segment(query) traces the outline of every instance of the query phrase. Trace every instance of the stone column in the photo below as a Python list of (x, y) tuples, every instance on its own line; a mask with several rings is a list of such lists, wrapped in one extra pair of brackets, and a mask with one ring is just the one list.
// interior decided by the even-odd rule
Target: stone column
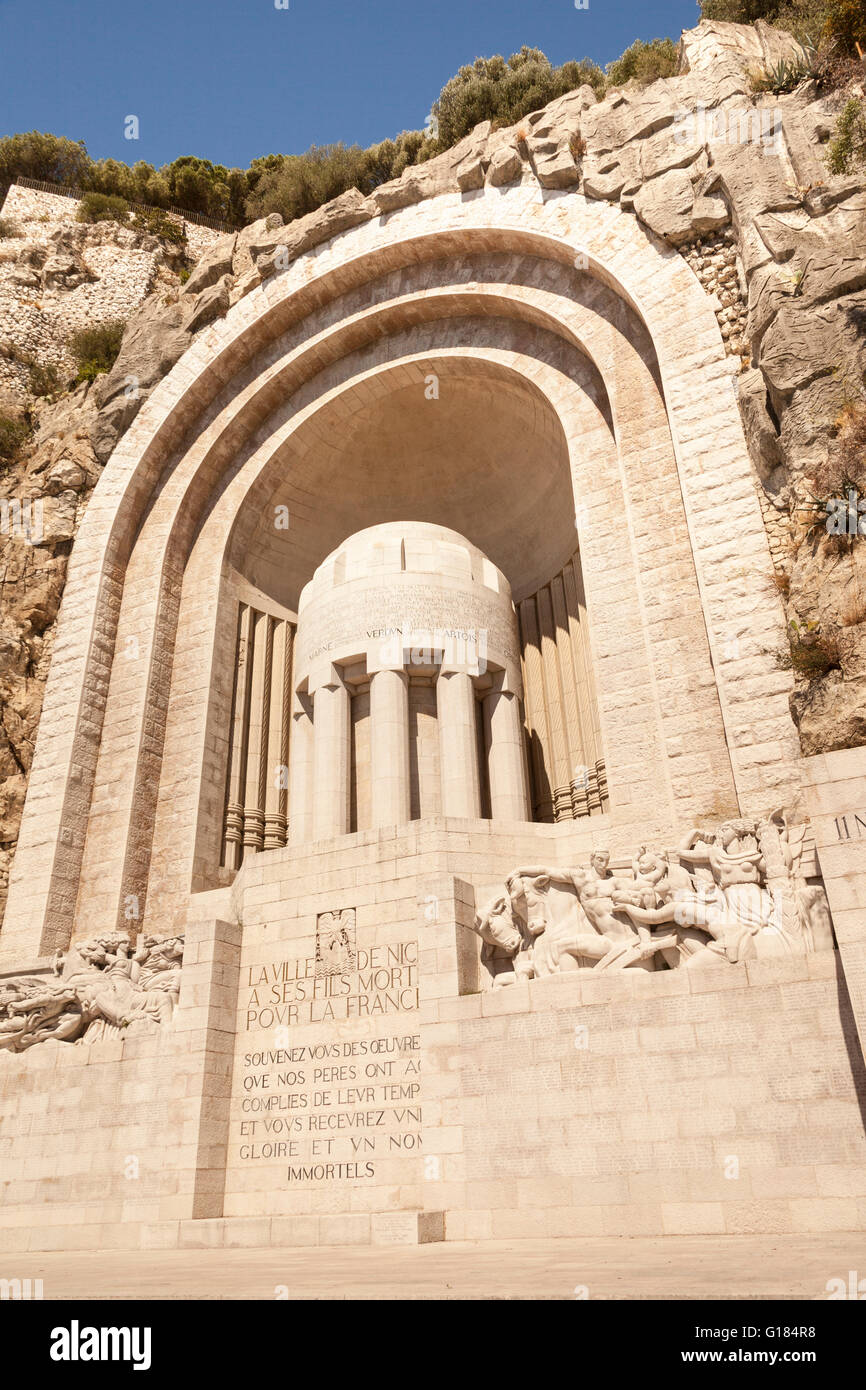
[(252, 670), (250, 688), (244, 804), (244, 829), (243, 838), (244, 854), (258, 852), (263, 848), (265, 819), (264, 806), (266, 767), (267, 711), (270, 700), (270, 668), (272, 652), (272, 621), (267, 614), (256, 612), (253, 617), (252, 634)]
[(437, 708), (440, 754), (440, 771), (443, 815), (464, 818), (481, 818), (480, 781), (478, 763), (474, 688), (471, 676), (465, 672), (441, 670), (437, 682)]
[(491, 811), (492, 820), (527, 821), (529, 817), (519, 699), (514, 692), (501, 688), (492, 690), (485, 698), (483, 704), (485, 744), (487, 750)]
[(267, 778), (265, 796), (264, 849), (273, 849), (285, 845), (287, 822), (287, 787), (286, 764), (288, 756), (291, 689), (290, 682), (292, 637), (291, 626), (287, 621), (277, 620), (274, 626), (273, 638), (272, 669), (267, 742)]
[(350, 820), (350, 760), (351, 750), (349, 690), (334, 667), (329, 680), (314, 691), (313, 743), (313, 840), (329, 839), (349, 832)]
[(371, 802), (373, 827), (405, 824), (410, 818), (408, 675), (402, 670), (385, 669), (372, 673), (370, 688)]
[(313, 739), (312, 701), (306, 693), (299, 693), (294, 696), (289, 750), (288, 838), (291, 845), (313, 839), (313, 794), (312, 775)]
[(228, 801), (226, 817), (224, 861), (229, 870), (238, 870), (242, 861), (247, 734), (250, 706), (250, 675), (252, 668), (252, 647), (254, 628), (254, 611), (247, 605), (241, 605), (238, 629), (233, 719), (231, 737)]

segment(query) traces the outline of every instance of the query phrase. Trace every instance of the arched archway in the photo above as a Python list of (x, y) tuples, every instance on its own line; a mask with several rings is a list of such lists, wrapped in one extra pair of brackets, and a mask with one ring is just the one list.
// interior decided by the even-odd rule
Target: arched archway
[[(483, 357), (490, 380), (513, 378), (524, 406), (534, 390), (545, 397), (566, 442), (592, 632), (593, 659), (612, 795), (610, 833), (627, 838), (636, 825), (636, 804), (665, 832), (716, 803), (753, 808), (760, 788), (790, 782), (795, 740), (785, 730), (786, 692), (770, 656), (781, 626), (760, 585), (769, 561), (718, 328), (704, 293), (679, 256), (647, 237), (629, 215), (571, 194), (536, 201), (537, 191), (522, 187), (465, 197), (447, 194), (337, 237), (237, 304), (224, 321), (204, 331), (145, 406), (109, 462), (82, 526), (71, 567), (0, 948), (5, 962), (25, 959), (69, 940), (76, 908), (92, 930), (95, 912), (113, 926), (129, 896), (147, 896), (149, 926), (169, 928), (185, 917), (190, 892), (215, 884), (214, 837), (225, 781), (226, 695), (220, 687), (233, 632), (229, 570), (237, 571), (238, 547), (253, 544), (263, 579), (271, 560), (244, 511), (248, 497), (273, 498), (275, 478), (301, 476), (302, 460), (356, 415), (359, 397), (385, 375), (409, 392), (433, 357), (461, 364), (461, 394)], [(555, 490), (544, 503), (558, 512), (521, 576), (528, 592), (550, 579), (540, 561), (564, 525)], [(736, 709), (745, 685), (772, 681), (760, 715), (744, 723)], [(284, 606), (317, 551), (313, 545), (281, 597)], [(534, 537), (540, 524), (530, 509), (522, 519)]]

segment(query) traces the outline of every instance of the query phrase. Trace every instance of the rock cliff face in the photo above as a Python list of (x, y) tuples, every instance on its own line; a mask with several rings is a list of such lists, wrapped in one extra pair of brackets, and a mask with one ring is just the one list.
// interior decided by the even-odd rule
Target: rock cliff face
[[(355, 189), (287, 226), (274, 214), (231, 236), (202, 239), (197, 266), (185, 286), (151, 266), (151, 290), (130, 316), (118, 360), (109, 374), (43, 411), (25, 461), (1, 477), (5, 497), (41, 497), (47, 524), (39, 544), (23, 546), (10, 535), (0, 536), (3, 615), (0, 630), (0, 684), (4, 705), (0, 747), (0, 859), (14, 846), (70, 540), (100, 470), (147, 396), (202, 329), (266, 279), (327, 239), (353, 226), (438, 194), (535, 179), (541, 190), (566, 190), (618, 204), (685, 257), (712, 299), (727, 351), (738, 362), (738, 397), (782, 594), (787, 596), (796, 652), (820, 644), (824, 657), (803, 667), (791, 708), (806, 754), (866, 742), (866, 562), (860, 542), (828, 536), (812, 499), (840, 416), (866, 406), (866, 179), (829, 177), (822, 154), (842, 98), (820, 95), (810, 83), (787, 95), (752, 96), (751, 71), (791, 54), (794, 40), (773, 28), (704, 22), (681, 38), (679, 74), (641, 89), (630, 83), (599, 102), (587, 86), (567, 94), (513, 127), (495, 131), (485, 122), (451, 150), (364, 196)], [(75, 237), (62, 236), (15, 267), (55, 295), (79, 296), (88, 283), (87, 258)]]

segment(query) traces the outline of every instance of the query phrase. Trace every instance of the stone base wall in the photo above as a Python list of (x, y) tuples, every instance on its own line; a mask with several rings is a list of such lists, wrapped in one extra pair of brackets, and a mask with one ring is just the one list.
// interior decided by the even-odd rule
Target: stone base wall
[(140, 1248), (148, 1227), (213, 1215), (222, 1205), (222, 1175), (225, 1164), (225, 1100), (230, 1083), (238, 977), (238, 929), (223, 923), (194, 924), (187, 933), (180, 1001), (171, 1025), (149, 1033), (76, 1045), (49, 1041), (18, 1055), (0, 1053), (0, 1250)]
[(440, 1099), (425, 1102), (428, 1121), (438, 1112), (454, 1126), (443, 1171), (460, 1179), (460, 1208), (448, 1206), (447, 1233), (453, 1239), (594, 1235), (792, 1232), (863, 1229), (866, 1224), (866, 1147), (861, 1106), (866, 1104), (866, 1076), (836, 951), (793, 960), (735, 965), (716, 971), (625, 972), (616, 979), (562, 976), (438, 1006), (444, 1018), (427, 1053), (426, 1093), (435, 1088)]
[[(482, 991), (479, 941), (467, 927), (502, 859), (513, 867), (551, 833), (490, 837), (484, 856), (451, 823), (412, 845), (384, 831), (325, 869), (334, 844), (274, 851), (243, 869), (234, 894), (235, 925), (219, 919), (230, 907), (228, 892), (198, 896), (201, 919), (188, 926), (181, 998), (172, 1024), (152, 1033), (87, 1044), (44, 1043), (19, 1056), (0, 1053), (0, 1250), (348, 1244), (592, 1234), (778, 1233), (866, 1228), (866, 1072), (837, 951), (789, 959), (668, 971), (578, 972)], [(344, 922), (357, 953), (417, 940), (417, 1000), (405, 998), (383, 1015), (355, 1009), (322, 1021), (323, 992), (314, 1017), (247, 1016), (257, 972), (267, 965), (282, 983), (304, 978), (303, 961), (317, 961)], [(271, 1130), (242, 1128), (250, 1118), (353, 1114), (388, 1109), (381, 1127), (299, 1128), (295, 1153), (242, 1153), (242, 1146), (274, 1140)], [(371, 1040), (417, 1034), (421, 1092), (416, 1101), (378, 1094), (383, 1085), (410, 1083), (405, 1057), (387, 1078), (364, 1067), (381, 1056)], [(298, 1173), (297, 1166), (370, 1160), (375, 1172)], [(356, 1075), (314, 1076), (307, 1046), (326, 1048), (316, 1065), (356, 1065)], [(279, 1098), (279, 1109), (251, 1112), (243, 1100), (265, 1094)], [(395, 1150), (390, 1137), (412, 1133), (421, 1143)], [(353, 995), (369, 997), (389, 984), (355, 985)], [(394, 1109), (421, 1104), (421, 1122)], [(377, 1140), (358, 1153), (351, 1137)], [(372, 1096), (338, 1088), (379, 1087)], [(331, 1135), (330, 1152), (311, 1148)], [(327, 1102), (312, 1092), (331, 1087)]]

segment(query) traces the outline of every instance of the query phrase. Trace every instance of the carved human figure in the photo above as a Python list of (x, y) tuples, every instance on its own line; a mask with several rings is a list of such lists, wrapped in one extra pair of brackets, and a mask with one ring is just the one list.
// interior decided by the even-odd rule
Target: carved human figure
[(169, 1021), (178, 996), (183, 943), (177, 937), (161, 943), (152, 938), (133, 953), (128, 939), (122, 934), (112, 934), (84, 943), (77, 943), (53, 958), (51, 977), (14, 977), (0, 992), (0, 1050), (21, 1051), (47, 1039), (75, 1042), (140, 1023), (152, 1025)]
[(765, 857), (770, 860), (773, 848), (778, 847), (784, 871), (770, 886), (780, 901), (781, 913), (786, 930), (806, 951), (833, 949), (834, 939), (829, 903), (823, 885), (809, 883), (803, 871), (802, 864), (806, 824), (792, 825), (783, 809), (773, 813), (762, 827), (762, 849), (766, 844)]
[(764, 862), (756, 835), (750, 832), (748, 822), (727, 822), (709, 842), (702, 831), (692, 831), (679, 847), (678, 854), (682, 861), (709, 868), (712, 884), (692, 892), (680, 891), (658, 909), (648, 909), (624, 903), (623, 908), (636, 923), (655, 925), (674, 922), (683, 927), (695, 927), (704, 929), (730, 961), (737, 961), (756, 954), (754, 938), (761, 930), (779, 931), (774, 900), (763, 884)]
[(535, 864), (515, 869), (507, 879), (508, 897), (500, 897), (476, 918), (475, 927), (487, 944), (481, 956), (487, 964), (498, 957), (501, 982), (588, 967), (599, 970), (657, 966), (659, 957), (670, 968), (710, 966), (833, 944), (829, 908), (822, 887), (808, 882), (801, 864), (805, 827), (791, 826), (781, 811), (766, 821), (740, 820), (724, 822), (718, 830), (692, 829), (675, 850), (655, 852), (640, 844), (631, 861), (632, 876), (611, 873), (609, 851), (594, 850), (588, 866), (564, 869)]
[(182, 938), (169, 938), (161, 939), (148, 937), (136, 958), (140, 963), (139, 986), (148, 993), (156, 991), (167, 996), (172, 1012), (179, 1000), (184, 943)]
[[(534, 974), (541, 976), (576, 968), (582, 958), (594, 961), (598, 970), (619, 969), (644, 958), (645, 946), (635, 926), (614, 916), (621, 901), (641, 902), (641, 890), (633, 881), (617, 878), (609, 873), (609, 852), (598, 851), (593, 854), (589, 868), (564, 869), (535, 866), (517, 870), (508, 881), (532, 882), (537, 892), (539, 883), (545, 885), (544, 931), (535, 931), (532, 952)], [(539, 911), (535, 918), (536, 926), (543, 919)], [(661, 947), (652, 945), (648, 955)]]

